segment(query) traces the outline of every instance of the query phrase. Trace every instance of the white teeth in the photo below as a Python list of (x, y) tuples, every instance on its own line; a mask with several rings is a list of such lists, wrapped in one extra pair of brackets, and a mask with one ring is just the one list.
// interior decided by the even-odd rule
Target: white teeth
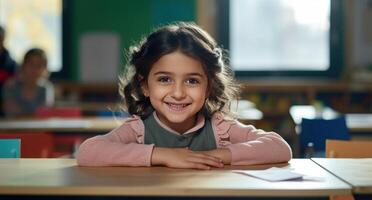
[(183, 108), (187, 106), (187, 104), (177, 104), (167, 103), (169, 107), (173, 110), (174, 110), (178, 111), (183, 109)]

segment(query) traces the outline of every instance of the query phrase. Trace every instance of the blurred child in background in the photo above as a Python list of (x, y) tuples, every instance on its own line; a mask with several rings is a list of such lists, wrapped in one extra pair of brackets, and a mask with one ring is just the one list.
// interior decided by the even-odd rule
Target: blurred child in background
[(53, 85), (48, 81), (47, 61), (47, 57), (44, 51), (38, 48), (31, 48), (25, 55), (21, 67), (14, 78), (8, 80), (5, 84), (3, 90), (3, 110), (6, 117), (30, 117), (34, 115), (37, 108), (54, 105), (54, 90)]

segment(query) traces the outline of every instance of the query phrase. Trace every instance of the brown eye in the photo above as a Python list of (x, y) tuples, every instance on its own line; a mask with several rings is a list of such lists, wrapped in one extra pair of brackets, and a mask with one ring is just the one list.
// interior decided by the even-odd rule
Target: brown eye
[(156, 80), (159, 80), (157, 81), (163, 83), (167, 83), (171, 82), (171, 79), (169, 77), (165, 76), (161, 77), (160, 77)]
[(199, 80), (194, 78), (191, 78), (189, 79), (185, 82), (189, 85), (196, 85), (200, 83), (200, 81)]

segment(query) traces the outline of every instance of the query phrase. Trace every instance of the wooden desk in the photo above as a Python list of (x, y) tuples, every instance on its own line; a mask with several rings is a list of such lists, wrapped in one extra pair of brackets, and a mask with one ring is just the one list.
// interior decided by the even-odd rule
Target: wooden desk
[(119, 126), (123, 120), (122, 118), (102, 117), (84, 117), (82, 118), (59, 118), (37, 119), (20, 119), (4, 120), (0, 120), (0, 132), (9, 132), (42, 131), (68, 132), (108, 132)]
[(356, 194), (372, 194), (372, 158), (360, 159), (352, 159), (330, 158), (313, 158), (312, 160), (324, 168), (340, 178), (345, 181), (352, 185), (353, 191)]
[[(290, 110), (290, 114), (292, 118), (296, 125), (300, 125), (302, 120), (302, 118), (313, 119), (317, 117), (323, 118), (326, 119), (331, 119), (336, 117), (340, 114), (334, 110), (328, 107), (324, 108), (321, 112), (317, 112), (317, 110), (313, 107), (315, 106), (307, 105), (297, 105), (295, 106), (291, 106)], [(352, 132), (357, 133), (371, 133), (372, 131), (372, 113), (368, 114), (345, 114), (345, 118), (347, 125), (348, 129)]]
[[(206, 171), (200, 170), (176, 169), (161, 167), (77, 167), (75, 159), (0, 159), (0, 195), (89, 195), (94, 196), (99, 195), (122, 196), (200, 196), (221, 197), (225, 196), (238, 197), (242, 196), (249, 197), (292, 197), (296, 196), (307, 197), (321, 197), (338, 194), (351, 194), (351, 187), (328, 172), (309, 159), (292, 159), (289, 164), (266, 165), (233, 167), (228, 166), (223, 169), (214, 169)], [(273, 166), (291, 168), (310, 176), (319, 176), (325, 179), (320, 181), (292, 180), (294, 181), (270, 182), (231, 172), (235, 169), (265, 169)]]

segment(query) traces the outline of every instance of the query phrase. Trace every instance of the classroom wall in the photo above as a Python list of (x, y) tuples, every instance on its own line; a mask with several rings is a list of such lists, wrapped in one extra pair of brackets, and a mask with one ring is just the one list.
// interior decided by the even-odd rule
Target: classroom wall
[(372, 19), (372, 1), (348, 0), (344, 0), (345, 8), (345, 20), (346, 26), (345, 35), (345, 45), (346, 43), (345, 52), (346, 65), (347, 69), (346, 74), (346, 78), (350, 78), (353, 82), (363, 82), (370, 83), (372, 79), (372, 23), (370, 23)]
[[(103, 0), (66, 0), (65, 7), (68, 22), (67, 24), (67, 40), (68, 52), (66, 64), (70, 68), (68, 76), (73, 80), (80, 81), (83, 73), (81, 66), (82, 48), (81, 50), (82, 38), (89, 36), (112, 36), (119, 41), (119, 56), (118, 66), (114, 69), (106, 69), (108, 66), (101, 66), (108, 71), (114, 71), (119, 72), (120, 68), (124, 66), (126, 49), (131, 45), (138, 41), (155, 27), (167, 23), (174, 21), (196, 21), (196, 0), (111, 0), (101, 1)], [(101, 60), (94, 55), (93, 60), (89, 61), (93, 66)], [(105, 65), (105, 63), (101, 63), (96, 66)], [(102, 45), (106, 44), (103, 39)], [(92, 71), (94, 71), (94, 67), (91, 67)], [(98, 49), (95, 54), (99, 53)], [(116, 80), (111, 81), (116, 83)]]

